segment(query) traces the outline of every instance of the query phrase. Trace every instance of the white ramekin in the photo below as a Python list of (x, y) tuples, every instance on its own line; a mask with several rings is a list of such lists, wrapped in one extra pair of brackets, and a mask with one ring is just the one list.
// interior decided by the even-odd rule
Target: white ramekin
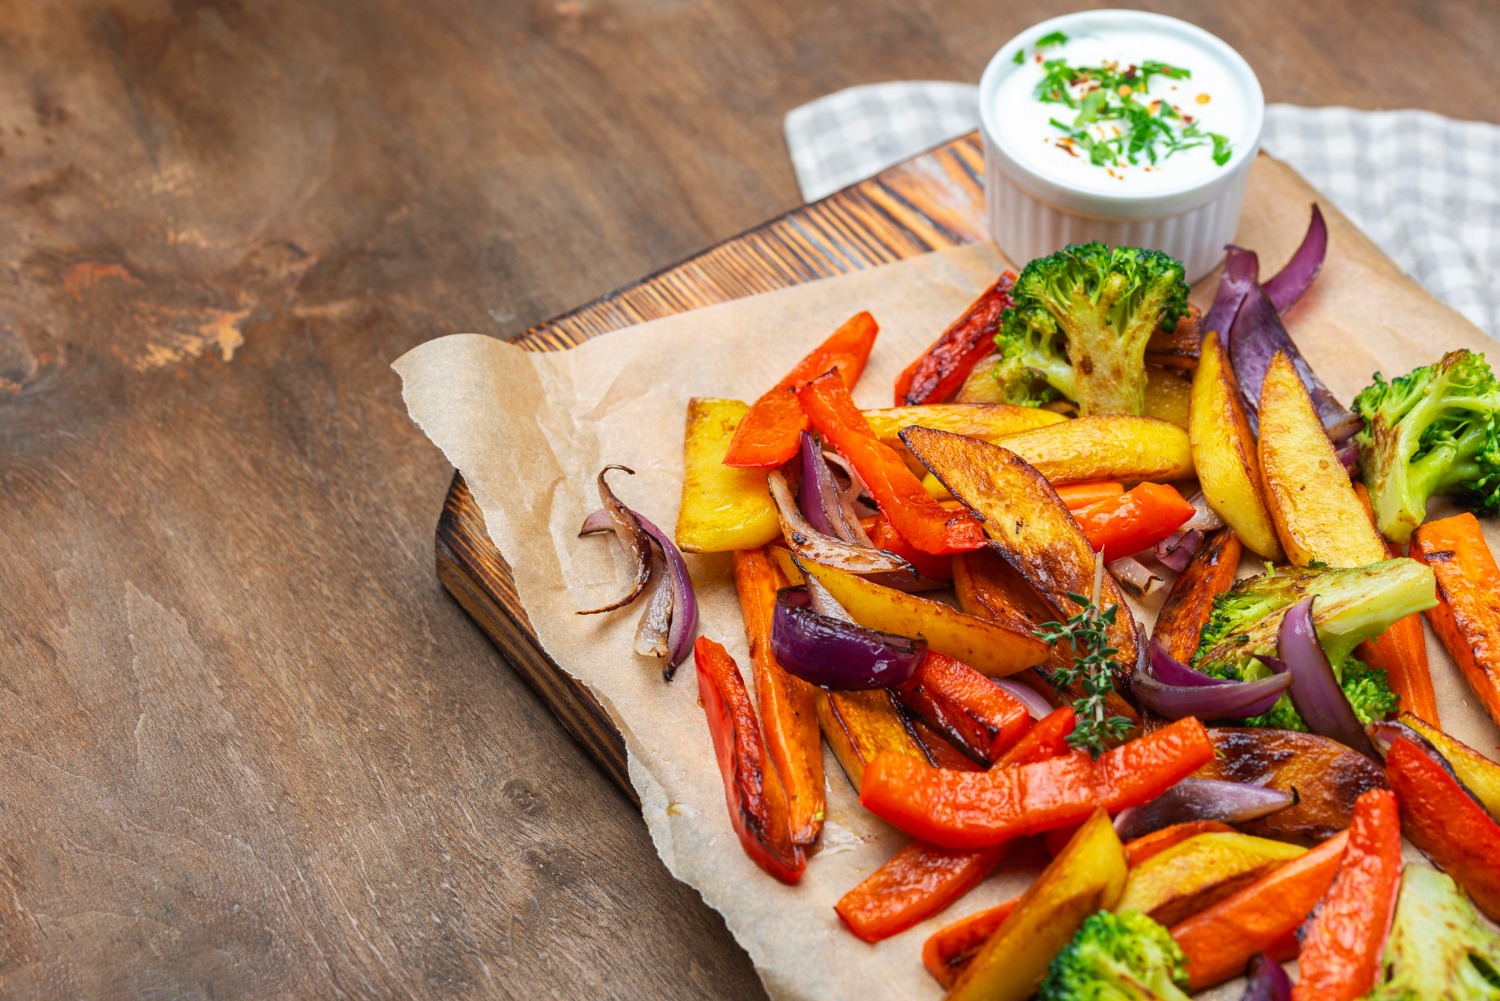
[[(981, 79), (979, 93), (981, 130), (986, 154), (986, 203), (991, 235), (1007, 258), (1019, 265), (1073, 243), (1095, 240), (1118, 246), (1155, 248), (1182, 260), (1190, 282), (1208, 274), (1223, 258), (1225, 245), (1232, 242), (1240, 217), (1250, 167), (1259, 149), (1265, 100), (1258, 80), (1245, 59), (1219, 38), (1189, 23), (1167, 16), (1132, 10), (1092, 10), (1062, 16), (1035, 25), (1013, 38), (991, 60)], [(1251, 121), (1245, 137), (1235, 142), (1230, 161), (1219, 171), (1199, 181), (1167, 191), (1106, 193), (1082, 190), (1031, 169), (1017, 158), (997, 114), (996, 93), (1009, 73), (1023, 69), (1014, 62), (1017, 51), (1031, 47), (1036, 40), (1056, 30), (1075, 35), (1114, 30), (1144, 29), (1173, 34), (1217, 55), (1243, 92)]]

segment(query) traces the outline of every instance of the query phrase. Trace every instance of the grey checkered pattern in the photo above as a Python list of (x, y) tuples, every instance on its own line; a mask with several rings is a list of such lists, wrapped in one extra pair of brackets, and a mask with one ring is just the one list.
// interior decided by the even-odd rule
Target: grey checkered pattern
[[(1500, 337), (1500, 125), (1455, 121), (1422, 111), (1361, 112), (1348, 109), (1271, 105), (1267, 110), (1263, 147), (1294, 167), (1323, 192), (1412, 277), (1491, 335)], [(970, 85), (940, 82), (882, 83), (843, 90), (793, 110), (785, 119), (786, 140), (804, 197), (813, 201), (906, 158), (977, 127), (977, 89)]]

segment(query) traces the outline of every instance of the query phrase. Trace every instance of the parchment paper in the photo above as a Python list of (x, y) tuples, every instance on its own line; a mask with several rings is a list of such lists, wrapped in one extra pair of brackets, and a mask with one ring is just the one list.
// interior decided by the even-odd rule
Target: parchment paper
[[(626, 737), (632, 779), (657, 850), (673, 875), (695, 887), (749, 952), (772, 998), (818, 999), (939, 998), (942, 992), (920, 965), (920, 945), (935, 928), (1015, 895), (1034, 876), (1034, 866), (996, 875), (940, 916), (872, 948), (843, 930), (832, 908), (837, 899), (895, 852), (906, 838), (863, 812), (833, 756), (826, 755), (829, 807), (822, 851), (812, 858), (800, 887), (787, 888), (760, 872), (743, 853), (733, 835), (690, 662), (670, 686), (661, 681), (660, 662), (634, 656), (631, 643), (640, 606), (601, 616), (575, 615), (617, 596), (629, 574), (624, 558), (609, 537), (575, 538), (584, 515), (599, 505), (593, 477), (607, 462), (629, 465), (639, 475), (611, 480), (622, 500), (670, 531), (679, 502), (685, 405), (691, 396), (753, 399), (852, 313), (868, 308), (881, 325), (879, 341), (854, 397), (863, 406), (889, 406), (893, 376), (949, 323), (1005, 265), (993, 247), (980, 244), (666, 318), (600, 337), (566, 352), (527, 352), (484, 335), (454, 335), (423, 344), (396, 361), (410, 414), (465, 477), (485, 515), (489, 534), (514, 568), (517, 590), (544, 647), (558, 664), (592, 688)], [(1312, 365), (1346, 402), (1369, 381), (1371, 372), (1402, 373), (1460, 345), (1481, 351), (1493, 346), (1478, 330), (1409, 281), (1326, 202), (1331, 233), (1329, 258), (1310, 294), (1287, 315), (1289, 329)], [(1254, 167), (1238, 243), (1259, 252), (1264, 276), (1274, 273), (1299, 242), (1316, 193), (1287, 167), (1263, 155)], [(727, 556), (687, 556), (700, 601), (702, 633), (724, 643), (753, 682)], [(1429, 648), (1445, 728), (1493, 757), (1500, 737), (1429, 630)], [(1201, 306), (1211, 300), (1216, 274), (1193, 292)], [(1487, 528), (1492, 548), (1500, 544), (1492, 521)]]

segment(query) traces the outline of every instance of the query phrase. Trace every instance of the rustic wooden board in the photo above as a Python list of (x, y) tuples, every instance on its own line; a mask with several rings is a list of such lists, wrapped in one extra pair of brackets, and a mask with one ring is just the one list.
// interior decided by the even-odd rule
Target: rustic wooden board
[[(790, 213), (661, 272), (536, 327), (516, 341), (531, 350), (564, 350), (588, 339), (650, 319), (886, 263), (982, 238), (982, 147), (972, 133), (894, 167), (869, 180)], [(437, 576), (601, 768), (631, 797), (623, 739), (591, 693), (559, 667), (540, 645), (517, 596), (509, 566), (485, 532), (483, 517), (461, 475), (455, 474), (437, 530)]]

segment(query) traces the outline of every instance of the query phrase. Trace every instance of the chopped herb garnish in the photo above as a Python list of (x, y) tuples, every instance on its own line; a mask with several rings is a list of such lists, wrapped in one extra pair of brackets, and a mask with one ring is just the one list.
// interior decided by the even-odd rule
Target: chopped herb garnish
[[(1191, 71), (1151, 59), (1122, 69), (1117, 62), (1089, 67), (1075, 67), (1062, 57), (1042, 61), (1043, 76), (1034, 89), (1034, 97), (1043, 102), (1063, 105), (1077, 112), (1071, 124), (1052, 117), (1050, 124), (1065, 134), (1056, 141), (1069, 152), (1086, 154), (1093, 165), (1112, 168), (1145, 164), (1153, 166), (1176, 153), (1211, 144), (1213, 161), (1222, 168), (1232, 156), (1232, 144), (1226, 135), (1203, 131), (1194, 119), (1184, 115), (1168, 101), (1149, 99), (1148, 91), (1152, 78), (1188, 79)], [(1054, 36), (1049, 35), (1036, 44), (1039, 49)]]
[(1039, 39), (1035, 44), (1035, 48), (1039, 49), (1064, 44), (1070, 39), (1063, 31), (1054, 31)]
[(1017, 65), (1023, 64), (1025, 60), (1025, 54), (1024, 49), (1018, 49), (1014, 55), (1012, 61)]
[(1104, 567), (1102, 556), (1097, 559), (1092, 597), (1069, 592), (1069, 596), (1082, 610), (1064, 622), (1044, 622), (1032, 632), (1045, 642), (1054, 645), (1061, 642), (1071, 643), (1075, 658), (1073, 666), (1053, 673), (1050, 680), (1060, 688), (1080, 680), (1084, 695), (1074, 701), (1073, 707), (1077, 718), (1075, 728), (1067, 739), (1070, 745), (1088, 750), (1096, 759), (1104, 751), (1106, 738), (1122, 738), (1134, 725), (1126, 716), (1108, 716), (1106, 698), (1114, 692), (1114, 672), (1120, 668), (1113, 658), (1119, 651), (1109, 645), (1108, 630), (1117, 617), (1118, 604), (1101, 611), (1098, 606), (1101, 591)]

